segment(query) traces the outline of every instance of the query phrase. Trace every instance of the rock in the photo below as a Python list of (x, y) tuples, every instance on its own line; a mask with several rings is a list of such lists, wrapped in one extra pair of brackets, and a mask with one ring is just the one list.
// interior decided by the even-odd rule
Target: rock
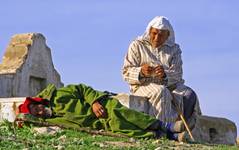
[(51, 126), (49, 127), (34, 127), (33, 130), (34, 131), (39, 134), (46, 134), (53, 135), (60, 131), (62, 129), (59, 127), (55, 126)]
[(61, 136), (57, 139), (59, 142), (65, 142), (67, 138), (67, 136), (65, 135), (63, 135)]
[(58, 145), (53, 147), (56, 149), (59, 150), (64, 150), (65, 148), (65, 147), (61, 145)]
[(138, 141), (134, 138), (129, 138), (129, 142), (134, 143), (136, 143)]
[(50, 83), (52, 83), (59, 87), (63, 86), (60, 77), (58, 73), (55, 69), (52, 61), (51, 52), (50, 48), (46, 44), (46, 39), (42, 34), (38, 33), (29, 33), (23, 34), (14, 35), (11, 40), (7, 48), (3, 57), (2, 64), (0, 64), (0, 97), (17, 97), (34, 96), (43, 89)]
[(235, 123), (229, 120), (224, 118), (220, 118), (208, 116), (198, 116), (196, 120), (196, 122), (195, 126), (192, 131), (192, 133), (194, 137), (197, 142), (203, 142), (216, 144), (220, 144), (235, 145), (236, 143), (237, 133), (237, 129)]

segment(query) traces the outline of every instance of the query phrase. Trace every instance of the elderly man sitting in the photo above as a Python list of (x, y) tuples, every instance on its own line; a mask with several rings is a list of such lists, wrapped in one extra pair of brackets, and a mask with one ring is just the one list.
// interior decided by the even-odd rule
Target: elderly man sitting
[(184, 84), (182, 62), (181, 54), (182, 52), (179, 45), (175, 41), (175, 37), (173, 28), (171, 24), (167, 18), (163, 16), (155, 16), (149, 23), (144, 33), (131, 42), (125, 57), (124, 62), (123, 68), (122, 72), (124, 80), (129, 84), (130, 88), (131, 94), (148, 98), (151, 107), (149, 109), (148, 114), (166, 122), (173, 122), (179, 119), (179, 114), (173, 105), (172, 101), (178, 105), (188, 123), (193, 124), (195, 123), (195, 116), (200, 115), (201, 113), (197, 96), (195, 92), (189, 87)]
[(94, 129), (103, 129), (115, 133), (119, 133), (135, 137), (144, 137), (159, 138), (165, 136), (170, 139), (177, 140), (178, 136), (178, 133), (184, 131), (184, 127), (182, 122), (178, 121), (175, 123), (165, 123), (153, 117), (143, 113), (127, 108), (120, 104), (118, 100), (110, 97), (110, 96), (103, 92), (97, 91), (90, 87), (83, 84), (77, 85), (70, 85), (57, 89), (54, 85), (50, 85), (34, 98), (28, 97), (23, 104), (19, 105), (19, 112), (21, 113), (30, 114), (36, 117), (44, 118), (48, 122), (71, 128), (90, 127)]

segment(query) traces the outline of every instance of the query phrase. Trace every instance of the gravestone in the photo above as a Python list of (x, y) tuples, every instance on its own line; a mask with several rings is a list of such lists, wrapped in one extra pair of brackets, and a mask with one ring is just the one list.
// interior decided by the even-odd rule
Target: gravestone
[(11, 39), (10, 43), (7, 48), (3, 57), (2, 62), (0, 65), (0, 97), (17, 97), (34, 96), (43, 89), (50, 83), (55, 84), (57, 88), (63, 86), (63, 83), (61, 81), (60, 76), (54, 67), (52, 60), (51, 52), (50, 48), (46, 44), (46, 39), (42, 34), (38, 33), (29, 33), (25, 34), (20, 34), (14, 35)]
[(224, 118), (215, 117), (209, 116), (199, 116), (196, 118), (196, 122), (195, 126), (192, 131), (192, 134), (197, 142), (210, 143), (217, 144), (221, 144), (234, 145), (238, 142), (236, 141), (237, 137), (237, 128), (235, 123), (228, 119)]

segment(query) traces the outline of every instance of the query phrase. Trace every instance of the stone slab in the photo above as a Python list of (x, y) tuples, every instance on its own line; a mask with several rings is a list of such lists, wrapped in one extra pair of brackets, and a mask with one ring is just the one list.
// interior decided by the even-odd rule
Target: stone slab
[(117, 95), (113, 97), (117, 99), (118, 99), (120, 103), (128, 108), (130, 108), (141, 112), (148, 113), (149, 111), (149, 104), (147, 98), (133, 95), (131, 95), (124, 93), (120, 93)]

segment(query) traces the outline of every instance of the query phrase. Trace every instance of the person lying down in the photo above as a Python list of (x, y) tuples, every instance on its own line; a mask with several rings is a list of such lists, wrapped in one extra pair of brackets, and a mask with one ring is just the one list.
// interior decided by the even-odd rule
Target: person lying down
[(171, 140), (178, 140), (178, 135), (185, 130), (184, 126), (181, 120), (174, 123), (169, 123), (163, 122), (153, 117), (143, 113), (128, 108), (122, 105), (118, 100), (103, 92), (95, 90), (89, 86), (84, 84), (74, 85), (69, 85), (58, 89), (52, 84), (50, 84), (41, 92), (35, 97), (27, 97), (23, 104), (19, 105), (19, 114), (29, 114), (35, 117), (44, 119), (44, 121), (66, 127), (75, 129), (83, 127), (89, 127), (93, 129), (99, 130), (103, 129), (103, 130), (126, 135), (131, 137), (142, 138), (157, 138), (166, 137)]

